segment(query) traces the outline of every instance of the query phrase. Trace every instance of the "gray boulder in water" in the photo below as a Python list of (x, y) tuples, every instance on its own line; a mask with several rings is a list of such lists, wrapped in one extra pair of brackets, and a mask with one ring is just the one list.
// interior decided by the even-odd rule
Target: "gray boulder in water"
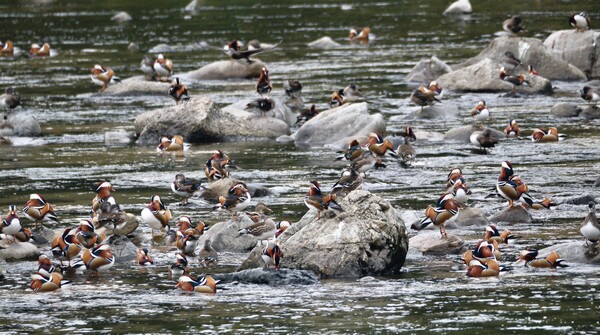
[(478, 131), (483, 131), (488, 129), (493, 132), (493, 134), (499, 138), (503, 138), (506, 136), (501, 132), (497, 131), (497, 130), (485, 127), (481, 128), (477, 126), (467, 125), (468, 126), (463, 126), (451, 129), (444, 135), (444, 141), (452, 141), (464, 143), (470, 143), (470, 137), (473, 132)]
[(308, 44), (309, 47), (314, 48), (327, 49), (340, 47), (341, 45), (333, 40), (331, 37), (325, 36), (321, 38), (316, 40), (309, 43)]
[(137, 248), (126, 236), (120, 235), (111, 235), (106, 242), (106, 244), (110, 245), (113, 254), (115, 258), (115, 262), (118, 264), (123, 264), (131, 262), (135, 259), (136, 255)]
[(36, 137), (41, 135), (42, 131), (38, 121), (33, 115), (19, 112), (20, 113), (12, 113), (8, 115), (6, 122), (0, 129), (0, 136), (8, 136), (31, 137)]
[(104, 94), (121, 95), (125, 96), (130, 95), (163, 95), (167, 98), (167, 91), (171, 84), (167, 82), (149, 81), (143, 76), (135, 76), (123, 80), (119, 83), (109, 85), (105, 91), (97, 94)]
[(251, 269), (239, 271), (231, 273), (214, 274), (213, 277), (226, 283), (234, 281), (245, 284), (261, 284), (273, 286), (304, 285), (309, 285), (316, 284), (319, 282), (317, 277), (314, 272), (306, 270), (286, 269), (281, 269), (277, 270), (271, 269), (262, 269)]
[[(289, 126), (294, 125), (297, 120), (297, 114), (292, 111), (282, 100), (275, 98), (272, 99), (275, 101), (275, 107), (270, 111), (265, 114), (269, 118), (274, 118), (280, 120), (284, 122)], [(234, 115), (246, 117), (261, 117), (260, 113), (256, 111), (250, 111), (246, 110), (246, 106), (252, 101), (257, 99), (243, 99), (235, 103), (227, 106), (222, 109), (225, 112), (230, 113)], [(263, 117), (263, 121), (268, 118)]]
[(411, 238), (409, 242), (411, 249), (415, 249), (426, 255), (436, 255), (457, 254), (464, 250), (464, 240), (454, 235), (448, 235), (447, 238), (442, 238), (436, 227), (435, 232), (421, 232), (417, 235)]
[[(240, 212), (237, 221), (228, 220), (224, 222), (220, 222), (210, 226), (199, 239), (198, 244), (199, 246), (203, 246), (206, 239), (211, 239), (211, 245), (217, 252), (247, 252), (253, 249), (259, 241), (257, 238), (249, 234), (240, 235), (239, 230), (254, 223), (242, 212)], [(222, 212), (223, 215), (230, 216), (229, 212)]]
[(433, 56), (429, 59), (424, 59), (419, 61), (413, 68), (408, 75), (406, 80), (409, 82), (419, 83), (428, 85), (430, 81), (432, 81), (436, 79), (442, 75), (452, 71), (451, 67), (444, 62), (439, 59), (435, 56)]
[(595, 264), (600, 264), (600, 246), (589, 244), (587, 247), (583, 241), (577, 241), (573, 242), (569, 242), (558, 244), (539, 250), (539, 256), (545, 256), (555, 250), (560, 256), (560, 258), (564, 259), (566, 264), (572, 263)]
[(259, 77), (263, 67), (265, 66), (261, 60), (252, 58), (253, 62), (249, 64), (242, 62), (231, 60), (224, 60), (211, 63), (204, 66), (196, 70), (191, 71), (179, 74), (178, 76), (185, 82), (186, 79), (191, 80), (215, 80), (243, 78), (257, 78)]
[(518, 205), (514, 205), (516, 206), (506, 208), (490, 217), (489, 220), (494, 223), (500, 222), (513, 223), (529, 223), (532, 221), (532, 217), (530, 213), (525, 209)]
[(549, 52), (563, 60), (573, 65), (583, 72), (589, 78), (600, 78), (600, 62), (597, 60), (600, 59), (600, 48), (596, 47), (600, 44), (600, 31), (589, 30), (584, 32), (577, 32), (573, 29), (556, 31), (543, 41)]
[(27, 242), (21, 242), (9, 243), (5, 240), (0, 240), (0, 259), (7, 261), (14, 261), (37, 260), (41, 253), (37, 247), (31, 243)]
[(563, 118), (578, 117), (583, 110), (575, 104), (571, 103), (564, 102), (560, 102), (556, 104), (551, 108), (550, 116), (557, 118)]

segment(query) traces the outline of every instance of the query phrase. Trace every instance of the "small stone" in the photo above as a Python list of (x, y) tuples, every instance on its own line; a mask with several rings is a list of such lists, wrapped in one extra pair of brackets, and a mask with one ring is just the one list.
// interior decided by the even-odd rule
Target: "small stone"
[(530, 213), (525, 209), (518, 205), (514, 205), (516, 206), (505, 208), (500, 212), (495, 214), (488, 220), (495, 223), (499, 222), (514, 223), (529, 223), (532, 221), (532, 217)]
[(451, 4), (443, 13), (443, 15), (456, 14), (467, 14), (472, 13), (472, 7), (469, 0), (458, 0)]
[(308, 43), (308, 46), (314, 48), (327, 49), (336, 48), (341, 46), (340, 44), (334, 41), (329, 37), (325, 36), (321, 38), (312, 42)]
[(417, 249), (425, 255), (437, 255), (458, 254), (463, 250), (464, 244), (464, 240), (454, 235), (449, 234), (446, 238), (442, 238), (437, 228), (435, 232), (421, 232), (417, 235), (409, 239), (409, 244), (410, 248)]
[(139, 45), (137, 43), (133, 42), (132, 42), (127, 46), (128, 51), (133, 52), (138, 52), (140, 49)]
[(127, 22), (132, 20), (132, 17), (126, 12), (123, 11), (118, 13), (111, 18), (111, 20), (120, 23)]

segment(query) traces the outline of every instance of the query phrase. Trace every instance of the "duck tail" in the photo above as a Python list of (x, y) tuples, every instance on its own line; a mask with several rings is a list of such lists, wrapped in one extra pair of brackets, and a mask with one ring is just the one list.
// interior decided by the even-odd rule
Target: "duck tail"
[(426, 217), (423, 219), (418, 223), (414, 223), (411, 225), (411, 229), (418, 230), (420, 230), (428, 226), (428, 225), (433, 223), (433, 221), (428, 217)]

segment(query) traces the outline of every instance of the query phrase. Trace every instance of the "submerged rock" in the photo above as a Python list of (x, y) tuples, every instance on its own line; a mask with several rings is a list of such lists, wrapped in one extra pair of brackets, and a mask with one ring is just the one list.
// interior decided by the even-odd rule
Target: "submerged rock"
[(525, 209), (518, 205), (514, 205), (516, 206), (504, 208), (502, 211), (495, 214), (488, 220), (494, 223), (500, 222), (515, 223), (529, 223), (532, 221), (532, 217), (530, 213)]
[(122, 264), (131, 262), (135, 259), (136, 255), (137, 248), (126, 236), (120, 235), (114, 235), (110, 236), (106, 242), (106, 244), (110, 245), (113, 254), (115, 258), (115, 262), (118, 264)]
[(469, 0), (458, 0), (451, 4), (443, 13), (443, 15), (454, 14), (465, 14), (472, 13), (472, 7)]
[(105, 132), (104, 137), (104, 142), (106, 146), (115, 145), (125, 145), (130, 144), (134, 142), (134, 134), (128, 132), (124, 130), (119, 130), (117, 131), (111, 131)]
[(242, 62), (231, 60), (226, 60), (214, 62), (206, 65), (196, 70), (182, 73), (178, 76), (185, 80), (216, 80), (242, 78), (255, 78), (259, 77), (263, 67), (265, 66), (261, 60), (252, 58), (253, 63), (247, 64), (246, 62)]
[(126, 12), (123, 11), (116, 14), (112, 17), (111, 16), (111, 21), (114, 21), (120, 23), (121, 23), (133, 20), (132, 19), (132, 17)]
[[(475, 64), (487, 58), (491, 59), (495, 64), (502, 64), (505, 53), (509, 51), (525, 65), (517, 69), (519, 73), (527, 73), (527, 65), (531, 65), (539, 72), (542, 77), (552, 80), (559, 80), (570, 81), (585, 80), (586, 76), (581, 70), (563, 60), (553, 55), (539, 39), (533, 38), (507, 36), (504, 36), (493, 39), (488, 46), (476, 56), (460, 64), (453, 66), (454, 70), (464, 68)], [(512, 70), (508, 67), (507, 70)]]
[(163, 95), (166, 97), (170, 83), (165, 82), (151, 81), (147, 80), (144, 76), (136, 76), (122, 80), (120, 83), (113, 85), (109, 85), (105, 91), (99, 94), (128, 95)]
[(544, 257), (552, 251), (556, 251), (568, 266), (571, 263), (596, 264), (600, 264), (600, 248), (596, 245), (589, 244), (587, 247), (583, 241), (577, 241), (575, 242), (568, 242), (555, 245), (539, 250), (539, 257)]
[[(198, 245), (203, 246), (206, 239), (211, 239), (211, 245), (216, 251), (221, 252), (225, 251), (230, 252), (247, 252), (253, 249), (257, 244), (259, 240), (250, 234), (240, 235), (239, 230), (243, 227), (249, 226), (253, 223), (245, 214), (240, 213), (237, 221), (229, 220), (212, 225), (205, 232), (199, 239)], [(227, 213), (223, 215), (230, 215)]]
[(442, 75), (448, 73), (452, 71), (451, 67), (444, 62), (439, 59), (435, 56), (433, 56), (429, 59), (424, 59), (419, 61), (413, 68), (408, 75), (406, 79), (408, 82), (412, 82), (424, 84), (428, 84)]
[(441, 234), (437, 230), (434, 232), (421, 232), (417, 235), (410, 238), (409, 243), (410, 247), (420, 251), (423, 255), (438, 255), (457, 254), (463, 251), (464, 245), (465, 244), (464, 240), (454, 235), (448, 235), (447, 238), (441, 238)]
[(340, 143), (342, 147), (345, 143), (350, 143), (352, 139), (362, 136), (366, 136), (372, 132), (384, 133), (386, 128), (386, 123), (382, 115), (378, 113), (373, 115), (369, 114), (367, 103), (364, 102), (360, 103), (347, 104), (321, 112), (317, 115), (302, 125), (292, 136), (297, 145), (320, 145)]
[(249, 269), (230, 273), (214, 274), (213, 277), (226, 283), (231, 282), (237, 282), (245, 284), (258, 284), (274, 286), (303, 285), (310, 285), (317, 284), (319, 281), (314, 272), (306, 270), (286, 269), (281, 269), (277, 270), (271, 269)]
[(571, 197), (564, 200), (563, 202), (567, 204), (582, 205), (588, 205), (590, 202), (597, 203), (597, 202), (594, 196), (590, 194), (581, 194), (583, 195), (575, 196)]
[(575, 66), (584, 73), (589, 78), (599, 78), (600, 76), (600, 50), (597, 46), (600, 45), (600, 31), (588, 30), (584, 32), (577, 32), (573, 29), (568, 30), (562, 30), (553, 32), (543, 43), (552, 54)]
[(328, 36), (324, 36), (324, 37), (309, 43), (308, 44), (309, 47), (316, 48), (327, 49), (340, 47), (341, 45), (329, 37)]
[(7, 261), (14, 261), (37, 260), (41, 253), (37, 247), (31, 243), (27, 242), (21, 242), (9, 243), (5, 240), (0, 240), (0, 259)]
[(561, 118), (578, 117), (583, 110), (575, 104), (563, 102), (559, 102), (553, 106), (550, 113), (552, 117)]
[(37, 119), (34, 115), (18, 112), (20, 113), (12, 113), (8, 114), (6, 122), (1, 125), (0, 132), (0, 136), (36, 137), (42, 134), (41, 128)]
[[(397, 274), (404, 262), (408, 248), (408, 240), (405, 227), (398, 212), (385, 200), (367, 191), (352, 191), (339, 204), (345, 210), (330, 218), (324, 212), (317, 221), (312, 211), (304, 215), (310, 217), (310, 222), (294, 233), (286, 231), (281, 244), (284, 256), (282, 266), (295, 269), (313, 270), (320, 277), (361, 277), (367, 275)], [(289, 229), (298, 229), (295, 224)]]

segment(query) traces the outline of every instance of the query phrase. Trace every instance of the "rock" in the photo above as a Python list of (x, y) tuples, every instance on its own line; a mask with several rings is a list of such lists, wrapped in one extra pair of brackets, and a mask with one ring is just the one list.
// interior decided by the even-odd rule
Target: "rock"
[(192, 97), (188, 102), (157, 109), (138, 115), (135, 120), (135, 129), (138, 136), (138, 143), (145, 145), (154, 145), (159, 141), (160, 136), (178, 134), (184, 137), (185, 141), (189, 143), (264, 138), (276, 138), (289, 132), (289, 127), (285, 122), (272, 118), (264, 118), (248, 114), (245, 118), (225, 112), (218, 108), (212, 99), (204, 97)]
[(598, 177), (595, 182), (594, 181), (593, 187), (600, 187), (600, 177)]
[[(294, 125), (297, 120), (297, 114), (290, 109), (282, 100), (274, 98), (275, 104), (275, 108), (267, 113), (266, 112), (267, 117), (272, 117), (285, 122), (289, 126)], [(239, 117), (252, 117), (248, 115), (251, 114), (258, 117), (262, 117), (261, 113), (255, 112), (250, 112), (245, 110), (247, 104), (252, 101), (257, 99), (244, 99), (235, 103), (222, 108), (222, 111), (235, 115)]]
[(478, 126), (468, 125), (467, 126), (463, 126), (451, 129), (444, 135), (444, 141), (452, 141), (464, 143), (470, 143), (470, 137), (473, 132), (478, 131), (483, 131), (488, 129), (495, 133), (500, 139), (505, 137), (504, 133), (497, 131), (497, 130), (485, 127), (481, 130)]
[(410, 247), (418, 250), (425, 255), (437, 255), (458, 254), (464, 249), (464, 240), (454, 235), (448, 235), (447, 238), (441, 238), (440, 234), (437, 230), (434, 232), (421, 232), (417, 235), (409, 239), (409, 243)]
[(512, 207), (508, 207), (490, 217), (489, 220), (494, 223), (502, 222), (511, 223), (530, 223), (532, 220), (532, 216), (527, 210), (520, 206), (518, 205)]
[(274, 269), (251, 269), (230, 273), (214, 274), (213, 277), (226, 283), (229, 282), (237, 282), (245, 284), (258, 284), (274, 286), (303, 285), (310, 285), (317, 284), (319, 281), (314, 272), (305, 270), (285, 269), (274, 270)]
[(583, 72), (589, 78), (600, 78), (600, 62), (596, 60), (600, 59), (600, 48), (596, 48), (600, 43), (600, 31), (589, 30), (585, 32), (577, 32), (573, 29), (568, 30), (563, 30), (552, 33), (544, 42), (549, 52), (563, 60), (573, 65)]
[(34, 115), (18, 112), (20, 113), (10, 113), (7, 118), (6, 123), (7, 124), (0, 129), (0, 136), (7, 136), (30, 137), (36, 137), (42, 134), (40, 125)]
[(550, 113), (552, 117), (561, 118), (578, 117), (582, 111), (580, 107), (575, 104), (563, 102), (559, 102), (553, 106)]
[(240, 214), (237, 221), (232, 221), (230, 220), (212, 225), (209, 228), (199, 239), (198, 246), (204, 246), (205, 240), (210, 238), (211, 242), (211, 245), (216, 251), (221, 252), (225, 251), (230, 252), (247, 252), (253, 249), (257, 245), (258, 239), (250, 234), (239, 235), (239, 230), (253, 223), (246, 215)]
[[(398, 273), (404, 262), (408, 248), (408, 238), (406, 234), (406, 229), (398, 213), (389, 203), (378, 196), (362, 190), (350, 192), (339, 204), (344, 210), (331, 219), (327, 213), (323, 213), (320, 219), (316, 220), (313, 213), (306, 213), (313, 218), (310, 222), (290, 236), (287, 231), (282, 241), (282, 247), (284, 255), (283, 266), (295, 269), (311, 270), (321, 277), (361, 277), (367, 275), (381, 275)], [(297, 225), (292, 225), (291, 229), (298, 229)]]
[[(437, 79), (438, 83), (445, 89), (467, 92), (511, 92), (513, 85), (500, 79), (499, 74), (500, 64), (490, 58), (485, 58), (480, 61), (472, 65), (455, 70), (442, 76)], [(516, 87), (516, 91), (530, 94), (552, 94), (552, 83), (547, 79), (540, 76), (525, 74), (526, 80), (530, 82), (530, 86), (521, 85)]]
[(138, 44), (134, 42), (132, 42), (128, 45), (127, 50), (131, 52), (133, 52), (131, 53), (137, 52), (141, 49), (140, 48)]
[(433, 56), (429, 59), (424, 59), (419, 61), (413, 68), (407, 76), (406, 81), (410, 82), (414, 82), (428, 85), (430, 81), (432, 81), (436, 79), (442, 75), (448, 73), (452, 71), (451, 67), (444, 62), (439, 59), (435, 56)]
[(289, 143), (294, 142), (293, 138), (289, 135), (282, 135), (276, 138), (276, 142), (281, 143)]
[(556, 251), (568, 266), (571, 263), (596, 264), (600, 264), (600, 253), (597, 246), (592, 246), (586, 247), (585, 243), (580, 241), (570, 242), (558, 244), (539, 250), (539, 257), (546, 257), (551, 251)]
[(192, 0), (184, 9), (184, 11), (191, 12), (196, 12), (199, 8), (200, 7), (198, 1), (199, 0)]
[(124, 235), (111, 235), (106, 242), (106, 244), (110, 245), (113, 254), (115, 258), (115, 262), (118, 264), (123, 264), (132, 262), (136, 256), (137, 247)]
[(336, 48), (341, 46), (340, 44), (334, 41), (329, 37), (325, 36), (321, 38), (312, 42), (308, 43), (308, 46), (314, 48), (328, 49), (332, 48)]
[(5, 240), (0, 240), (0, 259), (7, 261), (23, 261), (28, 260), (33, 261), (37, 260), (40, 254), (41, 254), (37, 247), (31, 243), (27, 242), (9, 243)]
[(585, 195), (576, 196), (568, 198), (563, 201), (565, 204), (582, 205), (588, 205), (590, 202), (597, 203), (597, 202), (594, 196), (590, 194), (583, 194)]
[(134, 139), (134, 134), (128, 132), (124, 130), (119, 130), (117, 131), (111, 131), (105, 132), (104, 141), (105, 145), (109, 146), (114, 145), (125, 145), (133, 143)]
[(179, 75), (181, 78), (191, 80), (219, 80), (226, 79), (249, 78), (255, 78), (259, 77), (264, 65), (259, 59), (252, 58), (253, 62), (249, 64), (244, 63), (232, 60), (226, 60), (214, 62), (192, 71), (183, 73)]
[(250, 183), (246, 183), (248, 191), (250, 194), (252, 198), (256, 198), (268, 196), (271, 192), (269, 189), (262, 185), (258, 184)]
[(422, 110), (420, 106), (412, 113), (407, 116), (406, 119), (433, 119), (437, 120), (450, 119), (454, 119), (459, 116), (459, 111), (457, 105), (450, 105), (441, 103), (433, 106), (425, 106)]
[(600, 119), (600, 107), (596, 106), (589, 106), (584, 109), (583, 110), (579, 116), (585, 119), (585, 120), (589, 120)]
[(378, 113), (371, 115), (368, 112), (368, 107), (366, 102), (361, 103), (347, 104), (331, 109), (322, 112), (303, 124), (292, 136), (297, 145), (319, 145), (339, 143), (350, 143), (352, 139), (361, 136), (366, 136), (372, 132), (384, 133), (386, 128), (386, 123), (382, 115)]
[(469, 1), (470, 0), (458, 0), (451, 4), (443, 13), (443, 15), (454, 14), (465, 14), (472, 13), (472, 7)]
[[(201, 196), (205, 199), (212, 201), (217, 201), (220, 196), (226, 196), (229, 189), (236, 183), (241, 180), (233, 178), (224, 178), (214, 182), (209, 185), (205, 185), (206, 189), (203, 191)], [(246, 183), (247, 188), (252, 198), (264, 197), (270, 194), (270, 190), (260, 184)]]
[(148, 51), (150, 53), (154, 53), (158, 54), (159, 53), (168, 53), (176, 51), (174, 49), (174, 48), (166, 44), (162, 43), (155, 46)]
[(468, 208), (461, 209), (456, 217), (453, 221), (456, 225), (461, 226), (473, 226), (486, 227), (491, 223), (486, 217), (482, 209), (471, 207), (466, 207)]
[(122, 80), (119, 84), (109, 85), (107, 88), (102, 94), (125, 95), (162, 95), (167, 96), (167, 91), (170, 85), (170, 83), (154, 81), (149, 81), (144, 78), (144, 76), (135, 76)]
[(132, 17), (126, 12), (122, 11), (111, 17), (111, 21), (114, 21), (120, 23), (127, 22), (132, 20)]
[[(492, 59), (494, 63), (501, 65), (505, 52), (510, 51), (525, 65), (519, 72), (527, 72), (526, 65), (531, 65), (539, 72), (542, 77), (552, 80), (575, 81), (587, 79), (585, 74), (579, 69), (560, 58), (555, 56), (539, 39), (533, 38), (507, 36), (504, 36), (493, 39), (487, 47), (476, 56), (460, 64), (453, 66), (454, 70), (461, 69), (475, 64), (487, 58)], [(497, 79), (498, 71), (494, 71)]]
[(124, 236), (128, 235), (132, 233), (138, 228), (142, 221), (141, 218), (129, 213), (127, 213), (128, 220), (127, 221), (124, 226), (120, 229), (115, 229), (114, 231), (109, 229), (106, 229), (106, 234), (109, 235), (120, 235)]
[(48, 228), (41, 226), (43, 227), (36, 228), (32, 228), (31, 231), (32, 231), (32, 235), (35, 239), (30, 241), (38, 245), (48, 244), (57, 234), (60, 235), (64, 230), (65, 229), (53, 230)]

